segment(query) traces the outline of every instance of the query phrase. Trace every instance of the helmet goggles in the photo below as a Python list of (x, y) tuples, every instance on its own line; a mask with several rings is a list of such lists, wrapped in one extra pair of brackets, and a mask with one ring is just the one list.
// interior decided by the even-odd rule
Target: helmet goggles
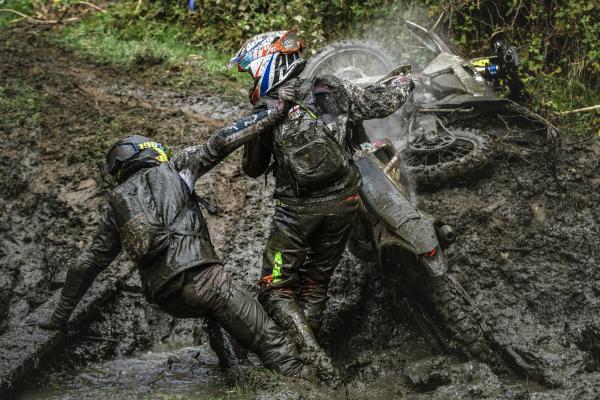
[(150, 141), (141, 143), (123, 142), (118, 142), (111, 147), (107, 155), (107, 172), (114, 176), (122, 166), (139, 156), (144, 151), (149, 149), (154, 151), (156, 155), (154, 159), (160, 162), (165, 162), (169, 160), (166, 150), (160, 143)]

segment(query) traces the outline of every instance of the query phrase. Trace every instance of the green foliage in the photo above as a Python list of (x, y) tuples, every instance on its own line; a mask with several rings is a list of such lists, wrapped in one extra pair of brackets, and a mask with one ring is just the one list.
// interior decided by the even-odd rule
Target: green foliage
[(562, 130), (563, 134), (570, 135), (600, 134), (600, 112), (575, 113), (566, 115), (558, 115), (562, 111), (576, 109), (600, 103), (600, 92), (577, 80), (555, 75), (547, 74), (540, 72), (536, 76), (528, 75), (525, 79), (526, 86), (532, 95), (532, 103), (531, 108), (539, 112), (549, 118)]
[(203, 84), (212, 90), (217, 90), (221, 93), (239, 95), (239, 89), (243, 76), (237, 72), (223, 69), (229, 58), (224, 54), (213, 47), (203, 44), (194, 38), (194, 32), (185, 24), (169, 22), (165, 9), (157, 6), (138, 8), (136, 2), (127, 1), (110, 4), (106, 13), (96, 13), (76, 24), (64, 27), (56, 36), (56, 41), (66, 48), (87, 57), (94, 62), (100, 64), (108, 64), (136, 70), (143, 74), (152, 76), (157, 80), (177, 87)]
[(78, 24), (69, 26), (64, 29), (61, 36), (62, 43), (69, 49), (81, 51), (99, 63), (106, 63), (124, 66), (146, 63), (150, 64), (173, 63), (181, 62), (194, 53), (194, 48), (189, 46), (177, 39), (182, 33), (175, 27), (171, 27), (166, 24), (140, 18), (135, 18), (128, 7), (111, 7), (108, 13), (98, 13)]
[(196, 1), (196, 12), (192, 14), (180, 11), (186, 2), (173, 2), (162, 0), (152, 2), (165, 8), (169, 14), (193, 27), (196, 39), (216, 46), (233, 54), (250, 37), (256, 34), (272, 30), (296, 30), (309, 46), (310, 49), (317, 49), (333, 38), (339, 37), (348, 31), (354, 24), (368, 21), (377, 15), (386, 14), (385, 7), (397, 7), (394, 2), (387, 0), (336, 0), (332, 1), (316, 0), (291, 0), (284, 2), (276, 2), (265, 0), (255, 0), (240, 2), (234, 2), (219, 0), (204, 0)]
[(562, 76), (598, 85), (600, 76), (600, 2), (590, 0), (482, 0), (478, 1), (454, 0), (447, 2), (436, 0), (424, 0), (432, 14), (444, 13), (449, 35), (458, 38), (463, 50), (469, 54), (478, 53), (478, 49), (486, 48), (488, 37), (495, 31), (503, 28), (519, 46), (527, 70), (532, 73), (556, 73)]
[[(0, 0), (0, 9), (12, 9), (21, 12), (25, 14), (29, 14), (33, 11), (32, 0)], [(22, 19), (21, 17), (13, 13), (7, 12), (0, 12), (0, 28), (8, 24), (13, 21)]]
[(9, 81), (0, 80), (0, 113), (3, 117), (0, 120), (0, 130), (7, 130), (13, 127), (25, 127), (37, 125), (40, 122), (46, 101), (46, 97), (24, 82), (11, 80)]
[[(6, 136), (7, 140), (13, 140), (23, 146), (32, 146), (25, 137), (20, 136), (21, 132), (39, 129), (43, 121), (44, 112), (47, 100), (46, 96), (42, 94), (24, 82), (15, 80), (7, 80), (0, 78), (0, 131)], [(8, 198), (20, 192), (26, 185), (19, 167), (19, 159), (5, 151), (0, 160), (0, 198)]]

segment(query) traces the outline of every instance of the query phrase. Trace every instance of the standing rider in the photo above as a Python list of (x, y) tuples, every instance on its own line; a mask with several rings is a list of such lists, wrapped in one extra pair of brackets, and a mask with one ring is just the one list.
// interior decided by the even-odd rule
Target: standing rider
[(300, 57), (304, 46), (293, 31), (278, 31), (257, 35), (246, 42), (228, 65), (238, 65), (239, 72), (249, 72), (255, 81), (250, 93), (250, 101), (255, 107), (255, 112), (260, 113), (278, 101), (277, 88), (292, 81), (296, 89), (294, 106), (283, 120), (274, 126), (269, 133), (254, 138), (244, 145), (243, 169), (248, 176), (256, 177), (273, 171), (276, 179), (274, 197), (277, 201), (271, 233), (264, 252), (259, 300), (280, 326), (288, 330), (304, 351), (312, 351), (317, 359), (327, 358), (318, 344), (313, 333), (318, 331), (327, 297), (327, 289), (331, 276), (343, 253), (353, 218), (359, 204), (358, 190), (360, 183), (359, 173), (352, 159), (353, 151), (367, 138), (350, 129), (362, 120), (385, 117), (392, 113), (406, 101), (414, 85), (409, 76), (399, 75), (388, 86), (376, 85), (366, 89), (331, 76), (299, 78), (306, 62)]
[(146, 297), (171, 315), (182, 318), (209, 317), (217, 320), (236, 341), (257, 354), (266, 366), (292, 376), (304, 375), (307, 371), (299, 359), (296, 346), (268, 316), (256, 299), (239, 286), (224, 269), (213, 248), (206, 223), (194, 193), (195, 182), (234, 150), (274, 125), (286, 115), (290, 106), (290, 88), (283, 87), (278, 91), (279, 101), (271, 103), (271, 107), (242, 120), (213, 134), (206, 143), (184, 149), (170, 159), (161, 145), (146, 137), (134, 135), (123, 138), (113, 145), (107, 155), (107, 170), (120, 183), (108, 196), (109, 208), (91, 244), (68, 271), (60, 301), (51, 318), (40, 325), (47, 329), (64, 329), (74, 308), (99, 273), (107, 267), (122, 249), (137, 264)]

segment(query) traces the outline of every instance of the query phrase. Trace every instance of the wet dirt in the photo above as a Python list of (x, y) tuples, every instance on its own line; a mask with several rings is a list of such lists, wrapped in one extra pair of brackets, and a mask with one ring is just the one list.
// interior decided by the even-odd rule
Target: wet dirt
[[(174, 320), (145, 301), (137, 277), (130, 278), (121, 293), (101, 310), (100, 317), (88, 327), (71, 334), (70, 344), (48, 361), (42, 374), (32, 377), (20, 395), (22, 399), (123, 398), (388, 399), (600, 399), (600, 281), (599, 258), (600, 146), (597, 139), (561, 147), (558, 159), (546, 158), (543, 137), (527, 135), (500, 143), (485, 176), (420, 194), (420, 200), (428, 211), (456, 228), (460, 239), (446, 252), (452, 272), (490, 321), (500, 341), (512, 344), (532, 367), (530, 379), (499, 372), (496, 366), (433, 352), (418, 329), (402, 296), (390, 287), (375, 267), (346, 254), (334, 275), (320, 340), (347, 375), (347, 387), (335, 392), (319, 386), (280, 377), (257, 376), (255, 367), (239, 373), (246, 378), (241, 389), (226, 380), (208, 346), (201, 320)], [(247, 105), (224, 102), (211, 94), (160, 87), (113, 68), (92, 65), (50, 44), (42, 31), (18, 28), (0, 33), (0, 83), (5, 87), (25, 82), (46, 99), (42, 120), (10, 125), (0, 135), (3, 156), (0, 169), (14, 183), (0, 197), (0, 333), (16, 325), (59, 286), (66, 269), (91, 238), (107, 185), (99, 168), (105, 149), (120, 135), (143, 132), (177, 149), (203, 140), (212, 131), (248, 111)], [(208, 215), (212, 238), (229, 271), (249, 289), (254, 291), (272, 213), (272, 182), (246, 179), (239, 168), (239, 150), (199, 181), (197, 192), (222, 209), (220, 215)], [(548, 163), (555, 163), (559, 179), (554, 178)]]

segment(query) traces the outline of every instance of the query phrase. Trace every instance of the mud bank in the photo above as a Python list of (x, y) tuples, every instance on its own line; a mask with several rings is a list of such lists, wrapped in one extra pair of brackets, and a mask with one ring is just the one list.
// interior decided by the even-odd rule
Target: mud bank
[[(426, 209), (456, 228), (460, 238), (447, 252), (451, 271), (490, 320), (501, 341), (512, 344), (532, 367), (529, 379), (501, 371), (496, 366), (433, 352), (416, 326), (400, 293), (390, 287), (377, 269), (346, 254), (334, 276), (320, 339), (347, 376), (347, 386), (334, 393), (326, 388), (265, 374), (249, 366), (232, 381), (219, 371), (213, 354), (208, 349), (201, 321), (176, 321), (147, 303), (140, 292), (138, 278), (129, 278), (116, 298), (100, 310), (100, 317), (68, 338), (71, 343), (48, 361), (43, 373), (29, 380), (21, 398), (154, 398), (353, 399), (597, 399), (600, 395), (600, 301), (599, 238), (600, 147), (596, 139), (569, 146), (567, 137), (557, 159), (546, 158), (542, 136), (512, 136), (501, 141), (484, 177), (420, 194)], [(202, 140), (211, 130), (239, 116), (247, 108), (198, 93), (178, 92), (144, 82), (112, 68), (92, 66), (49, 44), (42, 33), (17, 29), (0, 36), (0, 78), (3, 86), (15, 91), (16, 81), (44, 97), (42, 118), (15, 124), (3, 120), (0, 142), (5, 157), (0, 164), (3, 179), (11, 179), (11, 189), (0, 197), (0, 331), (7, 331), (19, 325), (22, 318), (51, 296), (80, 250), (89, 242), (106, 186), (98, 165), (109, 142), (126, 133), (145, 133), (177, 148)], [(217, 250), (223, 254), (227, 268), (251, 291), (259, 275), (261, 255), (272, 215), (271, 183), (244, 178), (239, 168), (239, 152), (199, 181), (198, 192), (223, 209), (221, 215), (208, 217)], [(556, 180), (548, 163), (556, 166)]]

